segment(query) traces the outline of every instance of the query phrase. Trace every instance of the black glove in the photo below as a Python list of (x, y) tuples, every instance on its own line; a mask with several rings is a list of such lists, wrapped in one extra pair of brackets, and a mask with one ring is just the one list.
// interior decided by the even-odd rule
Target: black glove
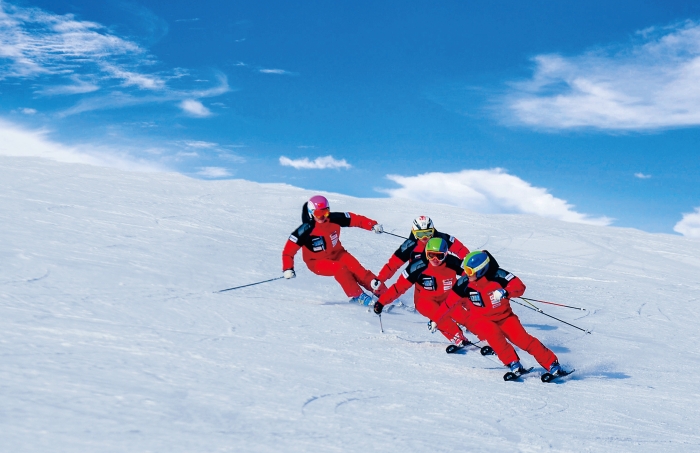
[(383, 309), (384, 306), (378, 302), (376, 302), (373, 307), (375, 314), (379, 315), (382, 313)]

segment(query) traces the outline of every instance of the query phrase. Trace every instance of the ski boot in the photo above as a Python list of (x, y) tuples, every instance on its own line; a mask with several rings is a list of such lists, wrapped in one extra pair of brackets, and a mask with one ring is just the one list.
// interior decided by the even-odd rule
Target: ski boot
[(452, 344), (448, 345), (446, 349), (446, 353), (450, 354), (455, 353), (459, 351), (472, 343), (461, 333), (457, 333), (452, 340)]
[(510, 381), (518, 379), (521, 376), (530, 372), (534, 368), (525, 369), (519, 361), (514, 361), (509, 365), (510, 371), (506, 373), (502, 378), (506, 381)]
[(567, 371), (563, 369), (556, 359), (550, 366), (549, 371), (542, 374), (541, 381), (546, 383), (551, 381), (557, 378), (566, 376), (570, 374), (576, 370)]
[(351, 298), (349, 302), (352, 303), (358, 303), (359, 305), (368, 306), (370, 307), (374, 305), (374, 299), (369, 295), (363, 292), (363, 293), (356, 297)]

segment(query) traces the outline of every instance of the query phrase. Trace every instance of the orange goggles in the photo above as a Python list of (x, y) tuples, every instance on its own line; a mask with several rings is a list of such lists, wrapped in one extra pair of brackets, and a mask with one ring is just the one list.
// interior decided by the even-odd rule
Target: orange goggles
[(313, 212), (313, 217), (317, 219), (324, 219), (329, 217), (330, 213), (330, 208), (326, 208), (315, 209)]
[(482, 263), (476, 267), (474, 268), (464, 265), (464, 263), (462, 267), (468, 277), (471, 277), (476, 275), (487, 266), (490, 260), (487, 259), (487, 260)]
[(463, 267), (464, 270), (466, 275), (469, 277), (471, 277), (475, 275), (477, 271), (474, 269), (470, 267)]
[(446, 258), (446, 254), (445, 252), (427, 251), (426, 250), (426, 255), (429, 261), (435, 261), (433, 260), (442, 261)]
[(434, 234), (434, 228), (428, 228), (430, 229), (418, 230), (414, 230), (413, 233), (415, 238), (418, 239), (431, 238)]

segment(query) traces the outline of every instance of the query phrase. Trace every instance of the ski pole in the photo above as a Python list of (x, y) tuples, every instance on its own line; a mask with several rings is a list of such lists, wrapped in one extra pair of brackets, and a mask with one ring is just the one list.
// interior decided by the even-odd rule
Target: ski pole
[(587, 309), (585, 308), (576, 307), (557, 303), (540, 300), (527, 298), (523, 297), (518, 297), (521, 299), (532, 302), (536, 302), (540, 303), (553, 305), (563, 307), (587, 311)]
[(378, 314), (380, 326), (380, 329), (381, 333), (384, 333), (382, 321), (381, 314)]
[(384, 234), (388, 234), (405, 240), (408, 238), (392, 233), (387, 231), (383, 231)]
[(513, 302), (526, 308), (530, 309), (561, 322), (577, 329), (583, 331), (588, 334), (591, 334), (591, 332), (567, 322), (555, 317), (550, 315), (535, 307), (534, 308), (516, 301), (514, 300), (510, 300)]
[(284, 278), (284, 276), (280, 276), (280, 277), (270, 279), (254, 283), (239, 286), (216, 291), (213, 293), (219, 293), (228, 291), (256, 285), (277, 280)]

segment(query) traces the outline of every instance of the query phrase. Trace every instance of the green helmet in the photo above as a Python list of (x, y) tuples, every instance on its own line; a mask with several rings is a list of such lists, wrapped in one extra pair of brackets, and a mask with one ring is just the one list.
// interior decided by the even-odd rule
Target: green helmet
[(441, 238), (432, 238), (427, 242), (425, 250), (426, 256), (429, 261), (437, 262), (441, 262), (445, 260), (449, 248), (446, 241)]

